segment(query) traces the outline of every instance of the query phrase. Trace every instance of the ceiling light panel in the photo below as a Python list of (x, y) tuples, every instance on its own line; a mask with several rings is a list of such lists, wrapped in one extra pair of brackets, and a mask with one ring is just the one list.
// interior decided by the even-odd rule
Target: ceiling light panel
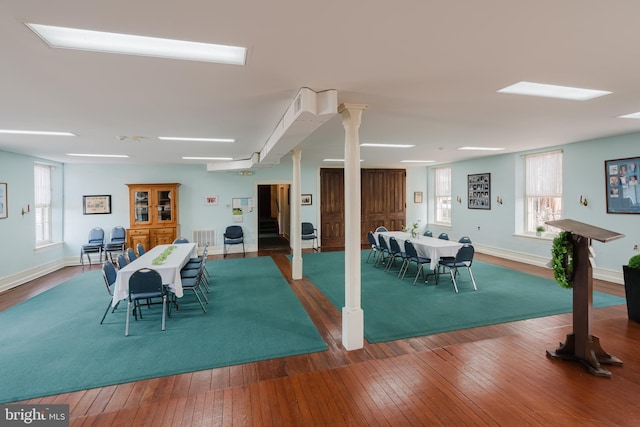
[(234, 143), (236, 139), (220, 138), (202, 138), (180, 137), (158, 137), (158, 139), (163, 140), (185, 141), (204, 142), (213, 142), (230, 143)]
[(0, 129), (0, 133), (5, 134), (10, 134), (33, 135), (57, 136), (76, 136), (75, 134), (68, 132), (43, 131), (19, 130), (14, 130)]
[(359, 145), (362, 147), (370, 147), (391, 148), (408, 148), (415, 147), (415, 145), (405, 144), (384, 144), (368, 143), (364, 143)]
[(640, 119), (640, 112), (635, 112), (637, 113), (626, 114), (628, 115), (617, 116), (620, 118), (627, 118), (636, 119)]
[(70, 156), (81, 157), (91, 157), (112, 158), (129, 158), (129, 156), (128, 155), (108, 154), (91, 154), (71, 153), (67, 153), (66, 155)]
[(523, 81), (497, 91), (500, 93), (514, 94), (565, 99), (583, 101), (588, 100), (613, 93), (607, 91), (570, 87), (527, 82)]
[(245, 65), (247, 49), (243, 47), (231, 46), (133, 35), (70, 28), (28, 23), (26, 25), (48, 44), (52, 47), (109, 53), (156, 57), (174, 59), (241, 65)]

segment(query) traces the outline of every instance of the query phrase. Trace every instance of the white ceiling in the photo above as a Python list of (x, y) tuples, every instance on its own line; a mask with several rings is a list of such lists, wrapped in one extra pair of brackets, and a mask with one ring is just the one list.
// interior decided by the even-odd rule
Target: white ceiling
[[(444, 163), (494, 153), (459, 151), (462, 146), (499, 146), (510, 152), (551, 146), (606, 136), (640, 131), (640, 120), (621, 119), (616, 116), (640, 111), (640, 56), (637, 51), (640, 1), (552, 0), (527, 1), (497, 0), (472, 1), (360, 0), (337, 1), (273, 0), (268, 1), (158, 0), (0, 0), (0, 128), (74, 132), (78, 137), (45, 137), (0, 135), (0, 149), (63, 162), (186, 163), (181, 156), (221, 156), (244, 160), (260, 150), (300, 88), (337, 90), (339, 103), (367, 103), (360, 129), (360, 142), (416, 144), (410, 149), (361, 148), (363, 167), (406, 167), (399, 160), (420, 159)], [(247, 66), (238, 66), (77, 51), (50, 48), (23, 24), (27, 22), (248, 47)], [(613, 95), (582, 102), (502, 94), (495, 91), (522, 80), (613, 91)], [(344, 130), (338, 114), (303, 142), (302, 161), (344, 157)], [(158, 141), (157, 136), (180, 136), (236, 138), (235, 144)], [(69, 153), (129, 154), (129, 159), (95, 160), (65, 156)], [(118, 140), (116, 136), (143, 136), (143, 140)]]

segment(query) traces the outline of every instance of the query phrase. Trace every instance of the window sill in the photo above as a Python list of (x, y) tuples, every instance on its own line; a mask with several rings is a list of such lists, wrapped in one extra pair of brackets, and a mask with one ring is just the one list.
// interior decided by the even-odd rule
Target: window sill
[(36, 254), (43, 253), (48, 251), (62, 244), (61, 242), (52, 242), (50, 243), (44, 244), (35, 247), (34, 252)]
[(537, 234), (533, 233), (514, 233), (513, 236), (519, 238), (530, 240), (541, 241), (553, 241), (557, 234), (553, 233), (546, 232), (539, 236)]

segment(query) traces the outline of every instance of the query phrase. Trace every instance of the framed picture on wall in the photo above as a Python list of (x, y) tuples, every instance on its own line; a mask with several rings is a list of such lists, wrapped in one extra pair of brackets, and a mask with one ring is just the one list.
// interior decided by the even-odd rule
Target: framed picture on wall
[(640, 167), (640, 157), (626, 158), (605, 161), (605, 180), (607, 213), (620, 214), (640, 214), (640, 186), (638, 182), (640, 175), (638, 171)]
[(111, 214), (111, 195), (87, 195), (83, 197), (83, 215), (100, 214)]
[(312, 194), (302, 194), (301, 197), (301, 205), (312, 205)]
[(423, 201), (423, 192), (414, 192), (414, 203), (419, 204), (421, 204)]
[(7, 183), (0, 183), (0, 219), (7, 218), (8, 216), (8, 198), (7, 194), (8, 188)]
[(491, 209), (491, 173), (482, 173), (480, 174), (474, 174), (468, 175), (468, 209)]

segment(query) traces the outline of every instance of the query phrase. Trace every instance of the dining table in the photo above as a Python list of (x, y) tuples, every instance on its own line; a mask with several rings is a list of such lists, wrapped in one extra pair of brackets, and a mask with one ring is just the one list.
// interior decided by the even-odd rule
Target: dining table
[(459, 242), (420, 235), (412, 237), (410, 232), (391, 231), (387, 232), (378, 232), (373, 234), (378, 242), (378, 234), (382, 234), (389, 245), (389, 237), (394, 237), (397, 241), (402, 251), (404, 251), (404, 242), (409, 239), (413, 244), (416, 250), (417, 254), (421, 257), (430, 259), (430, 269), (436, 271), (439, 261), (443, 257), (455, 257), (460, 249), (464, 244)]
[(112, 300), (112, 306), (115, 307), (119, 301), (128, 298), (128, 281), (135, 271), (142, 269), (152, 269), (157, 271), (161, 275), (163, 283), (180, 299), (183, 295), (181, 272), (182, 268), (193, 258), (197, 257), (197, 243), (182, 243), (180, 244), (168, 244), (156, 246), (117, 271)]

